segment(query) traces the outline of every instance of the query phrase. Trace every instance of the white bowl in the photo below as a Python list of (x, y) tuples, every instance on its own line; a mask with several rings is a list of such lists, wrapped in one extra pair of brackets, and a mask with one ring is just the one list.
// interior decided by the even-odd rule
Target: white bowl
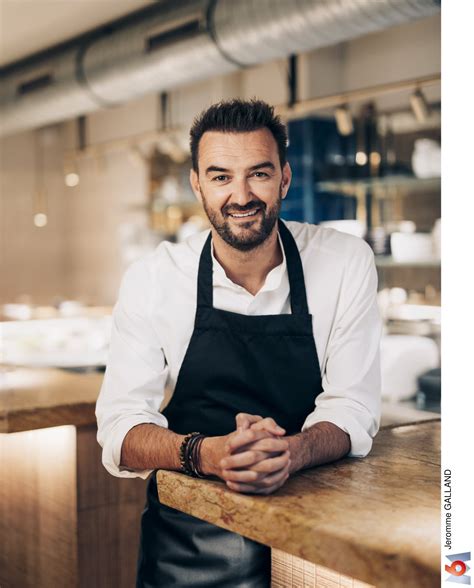
[(433, 248), (433, 242), (431, 234), (419, 233), (406, 233), (396, 232), (391, 234), (391, 248), (393, 259), (400, 262), (411, 261), (425, 261), (434, 259)]

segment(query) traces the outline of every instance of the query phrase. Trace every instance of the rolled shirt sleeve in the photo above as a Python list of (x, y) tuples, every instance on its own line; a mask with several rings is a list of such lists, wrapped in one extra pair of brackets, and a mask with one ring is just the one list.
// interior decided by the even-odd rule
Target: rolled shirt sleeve
[(129, 430), (139, 424), (150, 423), (165, 427), (169, 426), (167, 420), (159, 411), (164, 396), (164, 392), (168, 374), (168, 368), (158, 335), (155, 331), (150, 320), (150, 302), (153, 283), (145, 257), (131, 264), (124, 275), (120, 287), (118, 299), (114, 308), (109, 352), (105, 374), (96, 406), (96, 413), (98, 429), (97, 439), (102, 448), (102, 461), (105, 468), (114, 476), (147, 478), (153, 470), (133, 471), (120, 465), (122, 443)]
[(348, 455), (352, 457), (363, 457), (370, 452), (373, 438), (378, 431), (380, 423), (381, 402), (380, 343), (382, 323), (377, 303), (377, 274), (372, 250), (363, 240), (353, 241), (354, 247), (347, 261), (341, 288), (340, 297), (333, 327), (331, 331), (325, 358), (325, 366), (321, 366), (323, 391), (316, 397), (315, 409), (306, 419), (301, 430), (304, 430), (318, 422), (330, 421), (349, 434), (352, 446)]

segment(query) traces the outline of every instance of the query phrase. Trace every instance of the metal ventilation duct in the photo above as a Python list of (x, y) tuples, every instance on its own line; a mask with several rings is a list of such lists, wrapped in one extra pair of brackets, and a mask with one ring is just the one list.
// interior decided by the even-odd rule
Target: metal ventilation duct
[(440, 10), (440, 0), (182, 0), (162, 2), (133, 15), (104, 34), (79, 39), (76, 44), (40, 59), (33, 59), (9, 68), (3, 76), (0, 97), (0, 135), (7, 135), (31, 128), (57, 122), (105, 107), (117, 105), (151, 92), (158, 92), (292, 54), (330, 45), (399, 24), (435, 14)]

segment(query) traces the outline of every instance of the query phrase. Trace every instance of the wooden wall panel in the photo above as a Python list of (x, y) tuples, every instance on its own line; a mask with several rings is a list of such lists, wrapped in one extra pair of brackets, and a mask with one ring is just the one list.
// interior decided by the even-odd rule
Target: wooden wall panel
[(0, 434), (0, 587), (5, 588), (36, 588), (58, 586), (77, 587), (77, 543), (75, 530), (77, 525), (76, 490), (76, 430), (71, 426), (60, 427), (10, 434)]

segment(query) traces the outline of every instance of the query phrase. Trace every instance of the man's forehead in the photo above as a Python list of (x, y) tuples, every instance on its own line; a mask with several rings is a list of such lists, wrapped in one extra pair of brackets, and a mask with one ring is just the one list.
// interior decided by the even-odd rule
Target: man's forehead
[(203, 134), (199, 144), (199, 161), (207, 161), (217, 156), (233, 159), (239, 159), (243, 158), (248, 159), (258, 155), (260, 158), (264, 153), (267, 159), (271, 159), (278, 158), (278, 150), (276, 142), (273, 136), (269, 130), (265, 128), (254, 131), (246, 132), (228, 132), (208, 131)]

